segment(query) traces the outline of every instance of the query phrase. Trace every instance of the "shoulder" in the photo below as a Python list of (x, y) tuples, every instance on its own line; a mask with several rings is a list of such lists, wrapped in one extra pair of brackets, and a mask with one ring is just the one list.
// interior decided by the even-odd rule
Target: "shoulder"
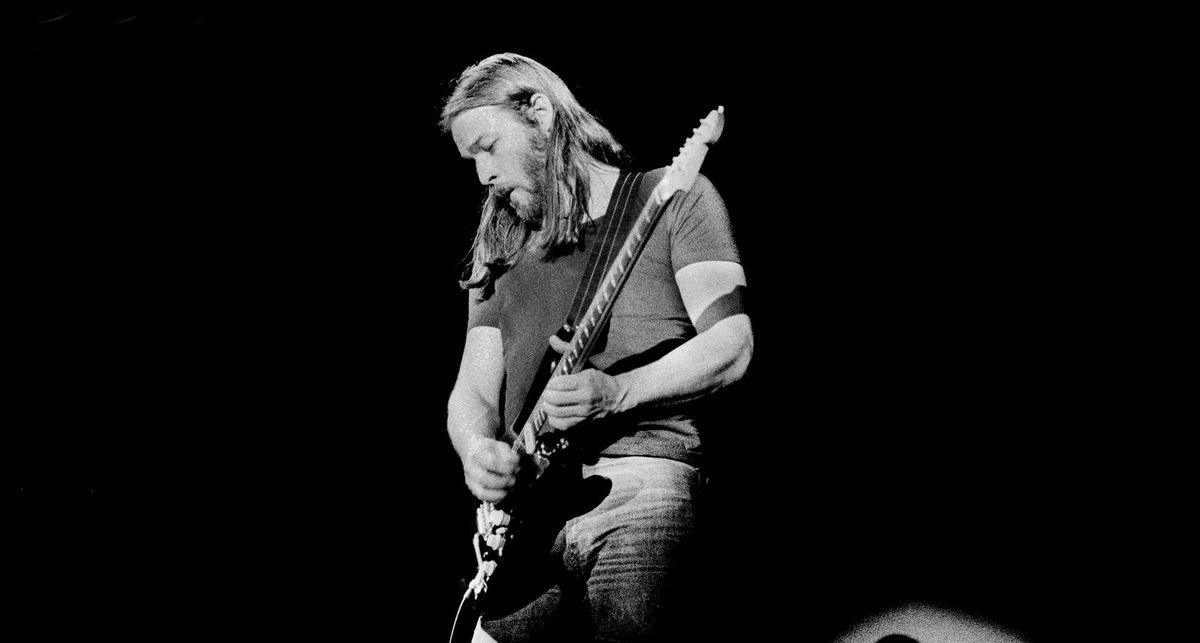
[[(665, 166), (645, 171), (638, 189), (641, 197), (648, 198), (653, 190), (661, 181), (669, 168)], [(702, 173), (698, 173), (695, 178), (687, 193), (691, 195), (701, 196), (708, 195), (717, 195), (716, 186)]]

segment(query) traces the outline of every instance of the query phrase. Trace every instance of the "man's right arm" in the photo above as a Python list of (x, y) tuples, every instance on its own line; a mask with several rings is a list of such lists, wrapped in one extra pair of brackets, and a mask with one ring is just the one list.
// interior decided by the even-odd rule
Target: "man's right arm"
[(490, 502), (498, 502), (506, 496), (515, 484), (520, 462), (516, 453), (505, 443), (495, 439), (500, 425), (499, 405), (504, 371), (501, 337), (499, 329), (488, 326), (476, 326), (468, 329), (458, 375), (448, 403), (447, 425), (450, 439), (462, 462), (466, 484), (476, 498)]

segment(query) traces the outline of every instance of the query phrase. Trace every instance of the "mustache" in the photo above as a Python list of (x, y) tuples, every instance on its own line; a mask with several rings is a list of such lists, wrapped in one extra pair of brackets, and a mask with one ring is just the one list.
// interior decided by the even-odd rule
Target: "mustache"
[(515, 207), (510, 199), (511, 189), (500, 189), (493, 187), (489, 187), (485, 198), (490, 205), (495, 209), (500, 210), (513, 210)]

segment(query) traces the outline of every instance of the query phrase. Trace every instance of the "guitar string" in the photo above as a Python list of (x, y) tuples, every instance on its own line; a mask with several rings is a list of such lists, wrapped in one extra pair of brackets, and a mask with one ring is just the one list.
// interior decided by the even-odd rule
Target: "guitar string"
[[(641, 173), (627, 174), (617, 195), (617, 207), (618, 217), (616, 221), (609, 220), (604, 236), (595, 250), (600, 257), (604, 256), (605, 248), (615, 245), (620, 229), (628, 215), (627, 210), (628, 202), (632, 195), (635, 177), (640, 177)], [(523, 442), (537, 435), (538, 430), (545, 421), (544, 412), (541, 405), (541, 394), (534, 412), (525, 424), (513, 445), (514, 450), (519, 450)], [(595, 274), (605, 266), (608, 262), (597, 261), (591, 266), (590, 273), (583, 276), (590, 284), (595, 278)], [(580, 301), (572, 306), (571, 314), (578, 315), (576, 309), (584, 303)], [(562, 370), (563, 360), (568, 355), (563, 355), (556, 367), (556, 372)], [(524, 435), (532, 429), (533, 436)], [(594, 335), (596, 329), (592, 328), (590, 332)], [(573, 319), (573, 323), (581, 320)], [(582, 354), (576, 358), (582, 358)]]
[[(603, 291), (593, 301), (601, 305), (588, 308), (593, 311), (588, 317), (593, 317), (591, 331), (585, 339), (577, 354), (584, 355), (589, 353), (597, 340), (595, 329), (600, 327), (611, 313), (611, 299), (630, 276), (630, 266), (643, 247), (645, 237), (661, 215), (662, 211), (661, 205), (656, 206), (652, 200), (645, 204), (614, 265), (605, 274), (607, 283), (603, 287)], [(528, 440), (534, 439), (547, 418), (541, 407), (539, 398), (538, 412), (531, 419), (522, 435), (529, 433)], [(570, 372), (578, 372), (577, 363), (562, 362), (556, 370), (556, 374), (564, 374)]]
[[(617, 236), (627, 214), (626, 209), (627, 202), (636, 178), (640, 173), (626, 175), (617, 195), (616, 207), (614, 210), (620, 217), (615, 223), (610, 220), (603, 239), (598, 250), (601, 257), (605, 256), (605, 247), (615, 242)], [(594, 283), (596, 272), (608, 266), (602, 266), (600, 261), (592, 263), (590, 275), (585, 276), (590, 284)], [(578, 322), (583, 311), (576, 309), (584, 303), (580, 300), (577, 305), (571, 312), (576, 318), (572, 322)]]
[[(585, 304), (583, 295), (595, 288), (595, 274), (601, 265), (602, 261), (590, 261), (587, 267), (588, 273), (582, 276), (581, 281), (587, 285), (579, 289), (577, 295), (570, 308), (567, 319), (575, 326), (574, 330), (578, 329), (580, 318), (583, 312), (582, 308)], [(617, 229), (614, 225), (612, 216), (604, 221), (604, 235), (595, 245), (593, 251), (595, 258), (603, 257), (610, 238), (614, 237)], [(613, 210), (618, 211), (620, 200), (628, 184), (629, 175), (624, 175), (612, 203), (618, 207)], [(622, 209), (621, 214), (625, 214)]]
[[(606, 245), (615, 245), (618, 239), (624, 239), (629, 240), (631, 234), (636, 236), (637, 220), (632, 225), (629, 232), (623, 235), (620, 231), (625, 229), (625, 222), (629, 215), (628, 206), (633, 194), (636, 193), (644, 173), (638, 173), (632, 174), (626, 184), (626, 189), (619, 207), (620, 217), (615, 223), (609, 224), (612, 234), (608, 235), (610, 242), (606, 240)], [(606, 261), (602, 267), (598, 261), (593, 267), (593, 273), (601, 270), (600, 280), (592, 288), (598, 293), (593, 300), (605, 292), (604, 282), (614, 266), (620, 262), (626, 249), (625, 245), (611, 261)], [(604, 316), (602, 315), (592, 321), (588, 335), (580, 349), (577, 359), (585, 359), (595, 342)], [(611, 254), (611, 251), (606, 251), (605, 255)], [(588, 310), (592, 310), (590, 304)]]
[[(616, 212), (619, 218), (614, 222), (610, 221), (605, 237), (599, 250), (601, 258), (611, 253), (606, 248), (614, 245), (621, 236), (620, 232), (628, 215), (628, 202), (640, 181), (641, 172), (628, 175), (618, 196)], [(598, 292), (599, 284), (603, 282), (597, 281), (596, 273), (601, 272), (600, 279), (607, 275), (608, 269), (613, 263), (596, 261), (591, 267), (591, 274), (587, 276), (590, 286), (590, 290)], [(578, 323), (587, 309), (572, 311), (576, 318), (571, 321), (578, 327)], [(595, 332), (598, 328), (592, 328), (591, 333)], [(580, 308), (585, 302), (579, 301)], [(614, 263), (619, 257), (613, 259)]]
[[(512, 445), (513, 450), (518, 450), (521, 446), (521, 442), (531, 441), (535, 438), (540, 427), (545, 420), (545, 415), (541, 408), (541, 403), (544, 391), (540, 394), (535, 406), (535, 410), (523, 426)], [(648, 210), (652, 213), (647, 222), (650, 225), (641, 226), (646, 228), (647, 235), (654, 224), (661, 215), (666, 206), (670, 202), (670, 198), (666, 199), (659, 207), (655, 208), (650, 207), (655, 201), (658, 185), (656, 185), (654, 190), (648, 199), (646, 204), (643, 208), (643, 213)], [(668, 175), (676, 166), (684, 152), (689, 146), (699, 139), (698, 133), (700, 128), (698, 127), (693, 129), (693, 136), (689, 137), (688, 139), (680, 149), (680, 153), (672, 159), (672, 163), (667, 171)], [(637, 255), (643, 250), (641, 242), (631, 243), (627, 242), (622, 248), (622, 255), (626, 249), (635, 250), (637, 252), (630, 252), (631, 255)], [(628, 277), (628, 270), (623, 271), (617, 270), (619, 274), (613, 285), (614, 290), (622, 284)], [(630, 234), (630, 239), (634, 239), (638, 236), (637, 232), (639, 225), (643, 218), (640, 213), (633, 226), (633, 230)], [(561, 357), (556, 366), (556, 372), (565, 370), (562, 367), (564, 363), (569, 363), (569, 360), (565, 360)], [(594, 335), (596, 328), (591, 329), (593, 336), (589, 336), (585, 342), (585, 346), (591, 346), (594, 342)], [(614, 262), (614, 267), (620, 261), (622, 257), (618, 257)], [(611, 306), (605, 313), (606, 314), (611, 314)], [(614, 272), (610, 270), (605, 273), (606, 278), (609, 272)], [(574, 367), (576, 364), (569, 364), (569, 367)], [(600, 327), (598, 320), (595, 326)], [(610, 230), (614, 229), (610, 222)], [(703, 119), (700, 126), (704, 125)], [(625, 208), (622, 208), (622, 213), (624, 213)]]
[[(544, 389), (536, 402), (534, 411), (524, 424), (521, 431), (512, 445), (514, 450), (520, 450), (523, 443), (534, 439), (545, 421), (544, 412), (541, 405)], [(615, 234), (612, 219), (608, 219), (605, 223), (605, 234), (603, 238), (593, 251), (599, 257), (610, 235)], [(572, 304), (568, 315), (577, 315), (576, 310), (583, 304), (582, 297), (578, 297)], [(589, 285), (599, 261), (590, 262), (592, 274), (582, 276), (582, 279), (588, 280)], [(561, 368), (564, 363), (561, 357), (556, 366), (556, 375)], [(620, 187), (624, 191), (627, 181)], [(580, 291), (581, 296), (584, 291)]]

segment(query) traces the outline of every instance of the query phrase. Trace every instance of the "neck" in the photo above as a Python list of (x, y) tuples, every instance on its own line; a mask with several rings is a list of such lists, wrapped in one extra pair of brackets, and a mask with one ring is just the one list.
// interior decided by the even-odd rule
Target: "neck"
[(588, 213), (593, 220), (603, 217), (606, 213), (609, 200), (620, 172), (619, 168), (596, 161), (593, 161), (589, 166), (590, 194)]

